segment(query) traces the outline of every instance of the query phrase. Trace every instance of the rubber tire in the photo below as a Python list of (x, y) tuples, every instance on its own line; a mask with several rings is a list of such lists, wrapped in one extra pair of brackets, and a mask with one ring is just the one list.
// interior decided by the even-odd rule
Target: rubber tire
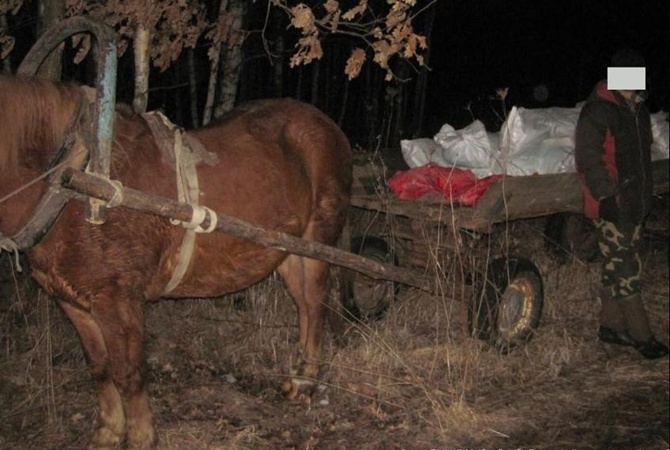
[[(398, 286), (394, 281), (374, 279), (353, 271), (348, 271), (347, 294), (344, 299), (345, 316), (350, 320), (365, 321), (377, 320), (382, 318), (397, 294)], [(373, 237), (357, 237), (351, 240), (351, 251), (364, 257), (386, 263), (398, 264), (391, 253), (388, 244), (384, 239)], [(373, 298), (368, 297), (370, 293), (374, 294)]]
[(502, 353), (506, 353), (512, 349), (529, 341), (540, 323), (544, 300), (542, 276), (536, 266), (530, 260), (520, 257), (499, 258), (489, 264), (484, 282), (484, 274), (480, 274), (479, 281), (475, 286), (475, 297), (468, 307), (468, 321), (471, 335), (488, 342)]

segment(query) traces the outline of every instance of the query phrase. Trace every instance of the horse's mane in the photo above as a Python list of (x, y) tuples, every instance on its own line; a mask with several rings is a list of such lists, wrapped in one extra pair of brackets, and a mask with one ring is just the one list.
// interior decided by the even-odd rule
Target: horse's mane
[(56, 83), (48, 80), (28, 79), (18, 77), (0, 76), (0, 171), (5, 172), (18, 168), (22, 156), (21, 152), (30, 152), (29, 158), (48, 158), (60, 144), (71, 121), (80, 104), (83, 93), (76, 85)]

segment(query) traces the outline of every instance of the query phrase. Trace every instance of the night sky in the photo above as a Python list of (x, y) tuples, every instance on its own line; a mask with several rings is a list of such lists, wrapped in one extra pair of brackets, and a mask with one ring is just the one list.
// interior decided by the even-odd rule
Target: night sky
[[(619, 47), (628, 46), (640, 50), (646, 58), (649, 96), (648, 102), (651, 108), (668, 110), (670, 35), (670, 12), (668, 0), (568, 0), (551, 2), (544, 0), (468, 0), (464, 1), (438, 0), (438, 10), (432, 38), (431, 69), (428, 97), (429, 121), (439, 122), (453, 113), (453, 104), (458, 104), (494, 93), (497, 87), (510, 86), (509, 103), (527, 107), (571, 106), (585, 99), (597, 81), (605, 78), (611, 56)], [(541, 83), (547, 87), (549, 95), (546, 101), (538, 102), (533, 97), (533, 88)]]

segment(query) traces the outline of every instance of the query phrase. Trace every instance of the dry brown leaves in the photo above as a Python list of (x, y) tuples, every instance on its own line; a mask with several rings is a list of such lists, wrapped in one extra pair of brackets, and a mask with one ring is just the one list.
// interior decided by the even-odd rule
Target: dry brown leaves
[(117, 30), (119, 55), (123, 54), (134, 37), (137, 26), (141, 24), (151, 31), (150, 57), (157, 68), (165, 70), (178, 58), (184, 48), (193, 48), (199, 38), (209, 26), (205, 18), (205, 8), (202, 2), (190, 2), (183, 0), (122, 0), (114, 2), (105, 3), (83, 0), (66, 0), (67, 16), (89, 15), (103, 21)]
[[(7, 33), (5, 29), (5, 23), (4, 20), (0, 26), (0, 59), (5, 59), (11, 52), (14, 47), (15, 42), (15, 38)], [(8, 14), (16, 14), (23, 4), (25, 0), (0, 0), (0, 16), (3, 17)]]
[(323, 15), (319, 17), (312, 8), (302, 2), (290, 8), (286, 2), (279, 2), (291, 16), (291, 26), (299, 30), (302, 36), (296, 45), (296, 52), (291, 59), (291, 67), (309, 63), (324, 56), (321, 44), (322, 34), (327, 32), (346, 34), (357, 38), (364, 43), (365, 48), (357, 47), (353, 49), (345, 67), (345, 72), (350, 79), (357, 77), (367, 59), (366, 48), (374, 54), (373, 61), (386, 71), (386, 80), (390, 80), (395, 76), (389, 63), (393, 57), (413, 59), (420, 65), (425, 65), (421, 52), (427, 48), (426, 38), (414, 32), (411, 11), (416, 4), (416, 0), (387, 0), (388, 9), (383, 15), (372, 14), (367, 0), (361, 0), (353, 7), (343, 12), (337, 0), (327, 0), (323, 5)]
[[(290, 0), (273, 0), (271, 5), (285, 10), (290, 17), (290, 26), (298, 30), (300, 35), (290, 62), (291, 67), (307, 64), (323, 57), (322, 38), (328, 33), (349, 35), (362, 43), (352, 50), (343, 70), (350, 79), (357, 77), (368, 58), (367, 52), (373, 52), (372, 60), (386, 71), (386, 80), (394, 78), (390, 62), (394, 58), (413, 60), (420, 65), (425, 65), (421, 52), (427, 48), (426, 37), (414, 32), (411, 10), (417, 6), (417, 0), (387, 0), (383, 11), (373, 10), (367, 0), (360, 0), (347, 10), (336, 0), (326, 0), (313, 7)], [(66, 0), (66, 16), (87, 15), (100, 19), (117, 30), (119, 55), (123, 54), (132, 40), (139, 23), (151, 31), (150, 57), (157, 68), (164, 70), (174, 63), (184, 48), (194, 47), (200, 36), (214, 43), (220, 42), (238, 46), (245, 37), (244, 30), (236, 30), (229, 15), (221, 14), (214, 22), (206, 19), (206, 3), (202, 1), (170, 0), (120, 0), (112, 2), (103, 2), (92, 0)], [(0, 30), (0, 57), (6, 57), (13, 48), (14, 38)], [(0, 0), (0, 15), (16, 12), (23, 4), (25, 0)], [(79, 51), (76, 60), (83, 60), (90, 48), (90, 42), (85, 38), (78, 37), (73, 43)]]

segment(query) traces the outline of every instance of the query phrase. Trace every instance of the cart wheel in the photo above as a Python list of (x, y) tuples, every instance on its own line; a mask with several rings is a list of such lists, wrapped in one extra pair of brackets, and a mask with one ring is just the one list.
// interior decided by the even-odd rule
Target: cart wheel
[(518, 257), (496, 259), (489, 265), (485, 283), (483, 283), (484, 273), (478, 287), (476, 300), (470, 303), (468, 318), (472, 335), (489, 342), (504, 354), (517, 345), (527, 342), (532, 336), (540, 321), (543, 305), (543, 285), (540, 272), (530, 260)]
[(600, 254), (595, 227), (592, 222), (581, 214), (556, 214), (548, 218), (545, 227), (545, 236), (547, 248), (550, 254), (564, 262), (569, 255), (573, 255), (580, 260), (584, 262), (591, 262), (596, 261)]
[[(344, 305), (347, 318), (361, 321), (381, 319), (393, 300), (397, 291), (397, 285), (393, 281), (374, 279), (357, 272), (347, 271), (349, 274), (347, 286), (348, 290), (344, 300)], [(372, 237), (358, 237), (351, 240), (351, 251), (364, 257), (386, 263), (396, 262), (389, 249), (387, 243), (383, 239)]]

